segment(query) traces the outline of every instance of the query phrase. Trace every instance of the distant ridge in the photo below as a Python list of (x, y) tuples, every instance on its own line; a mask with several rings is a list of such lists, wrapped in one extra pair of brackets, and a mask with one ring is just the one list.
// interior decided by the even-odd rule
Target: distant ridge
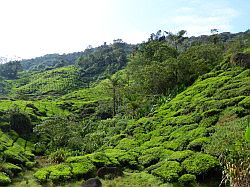
[(0, 57), (0, 64), (2, 64), (6, 63), (10, 61), (18, 61), (22, 60), (21, 57), (15, 56), (11, 57), (5, 56), (7, 57)]

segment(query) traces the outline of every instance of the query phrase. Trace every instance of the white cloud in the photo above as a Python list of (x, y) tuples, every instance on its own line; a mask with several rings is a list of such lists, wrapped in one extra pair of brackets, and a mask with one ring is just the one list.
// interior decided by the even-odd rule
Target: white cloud
[(240, 14), (237, 11), (230, 7), (222, 3), (209, 3), (209, 2), (201, 4), (201, 1), (195, 0), (188, 4), (191, 4), (188, 6), (181, 7), (177, 9), (178, 15), (173, 17), (171, 20), (167, 19), (166, 23), (171, 26), (170, 30), (174, 30), (176, 32), (182, 29), (187, 30), (189, 36), (194, 35), (196, 36), (204, 34), (210, 34), (210, 30), (215, 28), (222, 32), (231, 31), (231, 20)]

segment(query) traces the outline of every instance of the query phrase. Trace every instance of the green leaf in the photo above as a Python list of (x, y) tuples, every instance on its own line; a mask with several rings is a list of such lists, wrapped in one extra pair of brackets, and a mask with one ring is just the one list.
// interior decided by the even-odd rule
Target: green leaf
[(245, 135), (246, 140), (250, 142), (250, 125), (249, 125), (246, 130)]

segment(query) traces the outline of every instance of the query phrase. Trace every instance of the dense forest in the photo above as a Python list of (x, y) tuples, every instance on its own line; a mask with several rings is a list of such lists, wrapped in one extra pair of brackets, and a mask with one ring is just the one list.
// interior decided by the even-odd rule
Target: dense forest
[(79, 186), (90, 178), (99, 178), (104, 186), (159, 186), (163, 187), (188, 186), (206, 187), (219, 186), (245, 187), (250, 185), (250, 31), (233, 34), (226, 32), (221, 34), (213, 28), (210, 35), (195, 37), (187, 37), (185, 29), (175, 33), (160, 30), (150, 35), (146, 42), (134, 45), (125, 43), (120, 39), (115, 39), (111, 45), (106, 43), (96, 48), (89, 46), (85, 51), (61, 55), (53, 54), (27, 60), (16, 61), (0, 64), (0, 185), (13, 186)]

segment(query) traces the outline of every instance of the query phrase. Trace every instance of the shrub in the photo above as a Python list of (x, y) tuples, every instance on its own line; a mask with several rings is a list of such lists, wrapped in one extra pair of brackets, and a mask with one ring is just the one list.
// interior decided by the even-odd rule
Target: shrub
[(28, 159), (30, 160), (34, 160), (35, 156), (34, 154), (29, 151), (26, 151), (22, 152), (23, 155), (24, 156)]
[(186, 147), (189, 149), (196, 151), (201, 151), (203, 147), (203, 145), (209, 142), (210, 140), (210, 138), (206, 137), (200, 137), (202, 138), (198, 138), (190, 142), (188, 146)]
[(17, 132), (20, 136), (25, 137), (29, 136), (32, 132), (33, 131), (33, 127), (30, 119), (28, 115), (19, 111), (19, 109), (15, 109), (11, 111), (10, 112), (10, 123), (11, 129)]
[(0, 185), (7, 185), (11, 183), (11, 179), (9, 177), (9, 175), (8, 177), (5, 173), (1, 172), (0, 173)]
[(51, 179), (53, 181), (65, 181), (71, 178), (71, 170), (70, 166), (69, 166), (65, 164), (61, 164), (57, 165), (49, 167), (50, 175), (49, 174), (49, 179)]
[(249, 178), (250, 180), (249, 171), (249, 166), (250, 144), (244, 139), (243, 135), (247, 126), (249, 125), (249, 116), (230, 122), (225, 123), (222, 125), (217, 127), (216, 131), (211, 138), (211, 143), (205, 146), (207, 152), (216, 156), (220, 156), (220, 161), (223, 168), (223, 182), (228, 183), (232, 186), (238, 185), (244, 186), (248, 186), (245, 184), (249, 184)]
[(42, 183), (46, 182), (49, 176), (50, 172), (47, 168), (43, 168), (41, 169), (40, 169), (36, 172), (35, 172), (33, 176), (40, 182)]
[(5, 159), (10, 162), (16, 164), (23, 164), (28, 161), (29, 161), (24, 155), (19, 152), (19, 150), (14, 147), (10, 147), (9, 149), (5, 150), (3, 154), (4, 154)]
[(209, 110), (208, 110), (202, 114), (202, 116), (207, 117), (209, 117), (220, 113), (222, 111), (219, 109), (211, 109)]
[(151, 165), (156, 164), (160, 159), (162, 152), (163, 154), (164, 148), (162, 147), (154, 147), (152, 148), (146, 149), (142, 151), (142, 155), (138, 158), (138, 162), (144, 166), (147, 167)]
[(22, 171), (22, 168), (18, 166), (11, 163), (6, 162), (4, 163), (0, 163), (0, 171), (2, 171), (8, 173), (9, 171), (14, 174), (16, 174)]
[(138, 158), (138, 162), (144, 166), (145, 167), (147, 167), (151, 165), (156, 164), (159, 160), (159, 156), (153, 155), (144, 155)]
[(51, 180), (55, 182), (61, 182), (66, 181), (74, 177), (79, 178), (77, 177), (93, 176), (93, 171), (95, 170), (95, 166), (89, 161), (85, 162), (73, 163), (67, 163), (50, 166), (43, 168), (39, 169), (34, 175), (34, 176), (39, 182), (43, 183), (49, 181), (47, 180)]
[[(249, 122), (248, 121), (248, 117), (250, 116), (246, 116), (246, 117), (232, 121), (225, 123), (222, 125), (216, 127), (215, 130), (216, 130), (214, 134), (212, 135), (210, 144), (206, 144), (204, 148), (207, 153), (218, 157), (222, 155), (225, 155), (230, 154), (230, 149), (234, 150), (234, 148), (239, 142), (243, 141), (242, 136)], [(243, 151), (242, 154), (244, 153)]]
[(58, 150), (54, 152), (49, 155), (49, 159), (51, 162), (58, 163), (64, 162), (67, 156), (67, 151), (63, 149), (58, 149)]
[(199, 126), (204, 127), (210, 127), (216, 124), (218, 120), (219, 116), (217, 115), (212, 115), (214, 116), (210, 116), (202, 119), (200, 122)]
[(250, 109), (250, 96), (247, 96), (247, 97), (240, 102), (239, 101), (239, 106), (241, 106), (245, 108), (246, 109)]
[(116, 146), (119, 142), (121, 140), (125, 138), (126, 138), (127, 135), (125, 134), (117, 134), (119, 135), (115, 135), (110, 138), (107, 144), (109, 146)]
[(84, 162), (91, 162), (87, 156), (86, 155), (84, 156), (72, 156), (67, 158), (66, 161), (67, 163), (71, 163)]
[(181, 176), (178, 180), (178, 182), (179, 182), (184, 185), (186, 186), (192, 184), (193, 182), (194, 184), (196, 180), (196, 176), (191, 174), (185, 174)]
[(97, 152), (95, 153), (86, 155), (91, 161), (93, 164), (99, 168), (99, 167), (108, 166), (115, 164), (116, 163), (112, 163), (109, 159), (105, 153), (101, 152)]
[(84, 176), (85, 175), (91, 174), (95, 169), (95, 167), (92, 163), (88, 162), (84, 162), (79, 163), (71, 163), (70, 165), (72, 168), (72, 172), (73, 176), (80, 177)]
[(25, 148), (26, 142), (27, 141), (21, 138), (18, 138), (15, 142), (14, 144), (18, 144), (16, 145), (23, 147), (21, 148)]
[(176, 151), (165, 149), (164, 149), (161, 154), (160, 157), (162, 162), (164, 159), (167, 159)]
[(137, 159), (139, 155), (138, 153), (131, 150), (132, 151), (128, 151), (124, 154), (119, 156), (117, 159), (121, 165), (121, 166), (133, 169), (137, 169), (138, 168), (138, 164)]
[(189, 131), (195, 129), (198, 127), (198, 124), (192, 124), (190, 125), (185, 125), (181, 127), (180, 127), (171, 133), (169, 139), (170, 140), (177, 138), (179, 138), (185, 136), (188, 130)]
[(118, 149), (107, 149), (106, 148), (105, 153), (111, 162), (115, 164), (113, 165), (119, 166), (119, 165), (124, 163), (122, 162), (126, 160), (127, 159), (123, 160), (124, 158), (126, 154), (127, 155), (128, 154), (127, 151)]
[(133, 139), (127, 138), (123, 138), (125, 139), (120, 140), (119, 144), (115, 147), (118, 149), (127, 150), (129, 150), (134, 147), (137, 147), (138, 145), (138, 143)]
[(208, 129), (204, 127), (199, 127), (197, 128), (192, 130), (187, 133), (189, 138), (189, 140), (193, 140), (197, 138), (203, 137), (208, 135)]
[(162, 142), (164, 142), (165, 137), (161, 136), (156, 136), (158, 137), (152, 137), (149, 141), (145, 141), (141, 146), (141, 147), (146, 148), (152, 148), (157, 147), (162, 145)]
[(30, 152), (34, 152), (35, 150), (35, 146), (32, 142), (28, 141), (26, 141), (26, 143), (25, 150)]
[(1, 144), (2, 144), (9, 147), (10, 146), (12, 146), (13, 142), (13, 140), (7, 135), (3, 133), (4, 134), (0, 134), (0, 140)]
[(246, 68), (250, 68), (250, 53), (237, 53), (233, 55), (232, 56), (230, 60), (230, 63), (237, 66), (241, 66)]
[(172, 160), (180, 162), (187, 158), (188, 157), (192, 156), (194, 153), (193, 151), (189, 150), (186, 150), (182, 151), (177, 151), (172, 153), (174, 154), (171, 154), (168, 158), (167, 156), (167, 160)]
[(161, 163), (157, 164), (161, 166), (151, 171), (152, 174), (157, 176), (161, 178), (165, 182), (173, 182), (177, 180), (182, 170), (182, 168), (178, 162), (174, 161), (162, 161), (164, 162), (159, 162)]
[(164, 142), (163, 144), (164, 148), (176, 151), (179, 150), (180, 150), (180, 151), (185, 149), (187, 147), (189, 140), (189, 138), (185, 136), (186, 137), (183, 137), (169, 141)]
[(197, 153), (192, 156), (188, 158), (183, 161), (182, 165), (188, 173), (194, 174), (197, 175), (203, 175), (208, 173), (212, 170), (218, 167), (219, 165), (219, 164), (218, 160), (214, 157), (210, 155), (202, 153)]
[(7, 146), (3, 145), (1, 141), (0, 143), (0, 152), (2, 152), (6, 150), (7, 148)]

